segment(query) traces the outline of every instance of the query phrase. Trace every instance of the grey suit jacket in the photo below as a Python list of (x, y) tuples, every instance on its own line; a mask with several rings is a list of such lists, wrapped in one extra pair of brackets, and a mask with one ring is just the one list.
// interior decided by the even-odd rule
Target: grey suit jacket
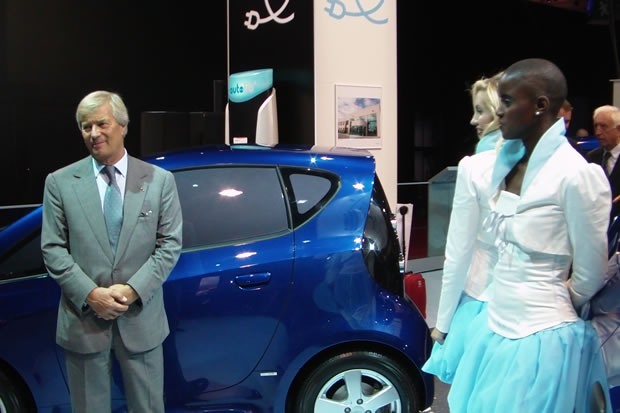
[(162, 285), (176, 264), (181, 250), (182, 218), (174, 177), (170, 172), (129, 156), (123, 209), (124, 217), (115, 260), (110, 247), (92, 164), (90, 156), (47, 175), (45, 184), (41, 243), (44, 261), (50, 276), (56, 280), (62, 291), (58, 314), (56, 340), (59, 345), (68, 350), (79, 353), (95, 353), (110, 347), (113, 322), (97, 318), (93, 312), (83, 307), (87, 296), (94, 287), (105, 287), (119, 283), (130, 284), (140, 297), (116, 322), (125, 347), (132, 352), (147, 351), (162, 343), (169, 331), (163, 300)]

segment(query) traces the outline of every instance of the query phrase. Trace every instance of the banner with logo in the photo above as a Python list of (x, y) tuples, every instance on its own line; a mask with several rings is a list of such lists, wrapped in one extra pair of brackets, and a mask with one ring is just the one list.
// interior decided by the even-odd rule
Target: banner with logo
[[(285, 144), (314, 144), (314, 93), (313, 2), (306, 0), (228, 0), (228, 25), (229, 75), (241, 72), (273, 68), (273, 83), (277, 96), (279, 142)], [(229, 85), (229, 91), (238, 92), (240, 85)]]

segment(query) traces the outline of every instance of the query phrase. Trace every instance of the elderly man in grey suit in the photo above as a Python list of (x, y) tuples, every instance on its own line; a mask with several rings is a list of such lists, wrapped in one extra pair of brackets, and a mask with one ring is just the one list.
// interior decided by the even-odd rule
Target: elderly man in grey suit
[(612, 219), (620, 214), (620, 162), (616, 162), (620, 156), (620, 109), (614, 106), (606, 105), (595, 109), (593, 116), (594, 131), (601, 147), (592, 150), (586, 154), (586, 158), (589, 162), (599, 164), (604, 170), (610, 184), (612, 196), (612, 206), (610, 217)]
[(129, 412), (164, 412), (162, 343), (169, 331), (163, 299), (162, 285), (176, 264), (181, 250), (182, 218), (175, 182), (171, 173), (128, 155), (123, 144), (129, 120), (127, 110), (119, 95), (105, 91), (96, 91), (84, 97), (77, 107), (76, 119), (90, 156), (49, 174), (45, 183), (43, 210), (42, 249), (45, 264), (51, 277), (60, 285), (62, 293), (59, 306), (56, 341), (64, 348), (73, 412), (103, 413), (111, 411), (111, 363), (115, 357), (121, 368)]

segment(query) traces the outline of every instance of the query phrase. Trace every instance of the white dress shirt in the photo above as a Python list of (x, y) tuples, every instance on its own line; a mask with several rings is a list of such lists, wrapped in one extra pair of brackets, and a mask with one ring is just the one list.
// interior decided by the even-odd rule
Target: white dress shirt
[(610, 153), (610, 157), (607, 161), (606, 165), (604, 165), (605, 170), (608, 176), (610, 175), (614, 168), (618, 158), (620, 154), (620, 145), (616, 145), (611, 151), (607, 151)]

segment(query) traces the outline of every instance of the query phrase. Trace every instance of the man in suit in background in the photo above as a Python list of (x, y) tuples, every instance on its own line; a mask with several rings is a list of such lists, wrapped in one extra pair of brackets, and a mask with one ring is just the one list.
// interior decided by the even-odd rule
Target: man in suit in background
[(564, 119), (566, 132), (567, 131), (568, 131), (572, 117), (572, 112), (573, 108), (571, 103), (566, 99), (565, 99), (558, 113), (558, 118), (562, 117)]
[(586, 159), (590, 162), (600, 164), (607, 176), (610, 184), (613, 202), (611, 212), (611, 219), (620, 213), (620, 165), (617, 161), (620, 154), (620, 109), (614, 106), (606, 105), (594, 109), (593, 117), (594, 132), (601, 146), (591, 151), (586, 154)]
[(182, 221), (180, 205), (173, 175), (169, 172), (128, 155), (123, 144), (129, 120), (127, 110), (120, 96), (106, 91), (95, 91), (84, 97), (77, 107), (76, 119), (90, 156), (49, 174), (45, 182), (41, 244), (44, 260), (50, 276), (60, 285), (62, 293), (59, 306), (56, 341), (64, 348), (73, 412), (111, 412), (111, 364), (114, 357), (121, 368), (129, 412), (164, 413), (162, 343), (169, 331), (163, 299), (162, 285), (177, 262), (181, 249)]

